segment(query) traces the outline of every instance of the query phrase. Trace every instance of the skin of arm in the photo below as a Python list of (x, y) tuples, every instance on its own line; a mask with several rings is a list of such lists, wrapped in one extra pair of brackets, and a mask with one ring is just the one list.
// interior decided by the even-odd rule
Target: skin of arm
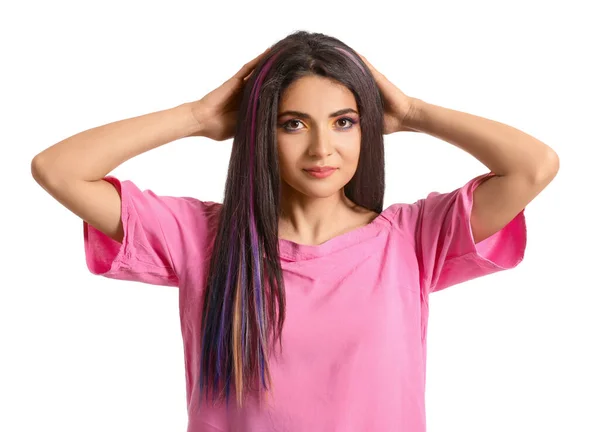
[(42, 151), (32, 159), (31, 168), (32, 175), (38, 184), (58, 201), (82, 219), (120, 243), (123, 237), (120, 196), (113, 185), (103, 179), (107, 174), (124, 162), (140, 154), (175, 140), (201, 133), (201, 126), (193, 115), (188, 103), (176, 107), (118, 121), (84, 131), (63, 140)]
[(522, 131), (508, 125), (482, 117), (432, 104), (405, 94), (382, 73), (373, 66), (364, 56), (359, 55), (372, 73), (380, 90), (384, 103), (384, 133), (392, 133), (406, 131), (425, 133), (447, 142), (467, 152), (484, 164), (495, 175), (487, 179), (475, 189), (470, 221), (474, 242), (478, 243), (499, 231), (518, 215), (555, 177), (559, 169), (559, 157), (551, 147)]
[(115, 168), (129, 159), (170, 142), (186, 137), (195, 136), (205, 137), (219, 141), (233, 137), (237, 117), (238, 101), (246, 81), (252, 74), (259, 61), (270, 50), (268, 49), (243, 65), (241, 69), (224, 83), (198, 101), (184, 103), (175, 107), (99, 126), (74, 135), (46, 149), (34, 157), (31, 163), (31, 171), (34, 178), (49, 194), (82, 219), (115, 240), (121, 242), (123, 237), (123, 228), (121, 218), (121, 198), (116, 188), (103, 178)]
[(411, 114), (404, 118), (405, 126), (418, 132), (425, 133), (447, 142), (467, 152), (476, 158), (495, 174), (477, 187), (474, 192), (471, 225), (473, 236), (476, 243), (485, 239), (502, 229), (536, 197), (555, 177), (559, 169), (559, 158), (555, 151), (543, 142), (511, 126), (482, 117), (428, 103), (412, 97)]

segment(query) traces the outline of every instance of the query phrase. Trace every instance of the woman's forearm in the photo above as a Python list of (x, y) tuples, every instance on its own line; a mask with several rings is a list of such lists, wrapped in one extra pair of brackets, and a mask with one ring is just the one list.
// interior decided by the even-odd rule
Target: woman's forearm
[(99, 180), (130, 158), (165, 144), (197, 133), (200, 126), (192, 114), (187, 103), (176, 107), (114, 122), (84, 131), (58, 142), (35, 156), (32, 162), (32, 171), (40, 177), (56, 177), (90, 181)]
[(515, 174), (524, 176), (534, 182), (542, 181), (546, 174), (551, 175), (556, 169), (558, 158), (553, 150), (547, 145), (533, 137), (515, 128), (493, 120), (427, 103), (416, 99), (414, 113), (411, 117), (407, 126), (436, 137), (454, 145), (469, 153), (490, 169), (494, 174), (501, 175)]

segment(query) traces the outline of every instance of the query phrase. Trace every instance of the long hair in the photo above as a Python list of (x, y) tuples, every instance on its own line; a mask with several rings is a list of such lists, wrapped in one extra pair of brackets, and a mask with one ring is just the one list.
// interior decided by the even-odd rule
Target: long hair
[(344, 187), (345, 195), (356, 204), (378, 213), (382, 212), (384, 191), (383, 103), (375, 81), (367, 66), (351, 48), (335, 38), (319, 33), (296, 31), (275, 44), (256, 67), (243, 90), (218, 227), (213, 249), (203, 303), (199, 381), (200, 395), (212, 391), (213, 400), (225, 398), (228, 403), (232, 386), (235, 390), (237, 402), (241, 407), (244, 391), (271, 388), (268, 359), (278, 339), (281, 347), (281, 334), (285, 317), (285, 292), (279, 255), (278, 221), (280, 212), (281, 189), (276, 138), (277, 115), (282, 93), (296, 80), (306, 75), (318, 75), (338, 81), (354, 93), (361, 118), (361, 146), (356, 174)]

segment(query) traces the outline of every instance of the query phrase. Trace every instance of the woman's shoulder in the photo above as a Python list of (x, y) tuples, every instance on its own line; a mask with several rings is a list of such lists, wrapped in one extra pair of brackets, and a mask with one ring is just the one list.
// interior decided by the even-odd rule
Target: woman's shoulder
[(408, 202), (396, 202), (389, 205), (382, 211), (381, 215), (390, 221), (393, 225), (397, 226), (401, 225), (405, 225), (411, 220), (417, 217), (419, 211), (420, 205), (420, 201), (410, 203)]

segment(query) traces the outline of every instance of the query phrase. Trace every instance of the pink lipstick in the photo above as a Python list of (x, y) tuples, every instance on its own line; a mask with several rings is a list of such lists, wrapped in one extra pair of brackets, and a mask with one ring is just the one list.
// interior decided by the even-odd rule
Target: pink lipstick
[(328, 177), (334, 173), (337, 169), (337, 168), (327, 166), (323, 167), (318, 167), (314, 166), (316, 167), (311, 167), (303, 170), (306, 172), (310, 175), (316, 178), (320, 178), (320, 179)]

